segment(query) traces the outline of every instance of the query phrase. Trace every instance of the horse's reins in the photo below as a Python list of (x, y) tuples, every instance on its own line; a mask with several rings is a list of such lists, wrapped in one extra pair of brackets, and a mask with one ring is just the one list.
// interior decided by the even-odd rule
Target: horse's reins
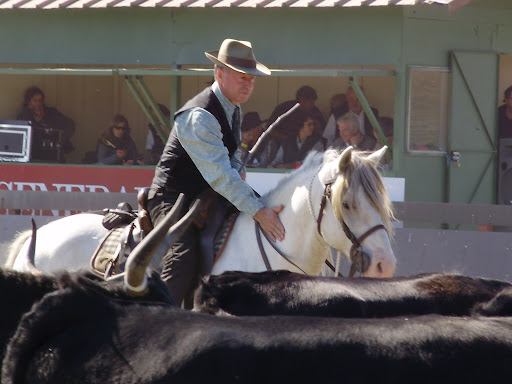
[(262, 232), (268, 242), (279, 255), (306, 275), (307, 273), (277, 248), (273, 241), (269, 237), (261, 228), (261, 227), (257, 221), (255, 221), (255, 227), (256, 237), (261, 256), (262, 256), (263, 260), (268, 271), (272, 270), (270, 263), (263, 246), (261, 239), (261, 234)]
[[(247, 163), (251, 161), (259, 148), (265, 143), (265, 139), (280, 123), (283, 120), (300, 108), (300, 104), (296, 103), (295, 105), (283, 114), (278, 117), (261, 135), (249, 153), (239, 170), (239, 173)], [(262, 229), (257, 221), (255, 221), (255, 227), (256, 237), (259, 249), (267, 270), (272, 270), (268, 257), (265, 252), (261, 239), (261, 231), (267, 240), (278, 254), (305, 274), (307, 274), (306, 272), (292, 261), (277, 248), (274, 243)]]
[[(258, 247), (266, 268), (268, 271), (272, 270), (268, 257), (264, 249), (261, 238), (261, 234), (262, 232), (268, 242), (279, 255), (306, 275), (308, 274), (275, 246), (276, 245), (262, 229), (258, 222), (255, 221), (255, 230)], [(317, 220), (318, 226), (318, 230), (321, 237), (320, 228), (320, 222), (322, 218), (323, 214), (323, 210), (325, 206), (326, 201), (326, 191), (324, 191), (324, 197), (322, 198), (321, 209)], [(331, 270), (336, 271), (333, 265), (327, 260), (325, 260), (326, 263)], [(330, 195), (330, 183), (329, 185), (329, 197)], [(338, 273), (338, 275), (342, 277), (342, 275)]]

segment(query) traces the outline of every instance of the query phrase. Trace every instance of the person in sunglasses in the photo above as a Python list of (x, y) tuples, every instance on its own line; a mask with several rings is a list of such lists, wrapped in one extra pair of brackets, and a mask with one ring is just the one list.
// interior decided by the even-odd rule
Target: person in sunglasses
[(128, 121), (122, 114), (116, 114), (112, 119), (109, 125), (104, 131), (98, 142), (97, 150), (98, 160), (98, 164), (111, 165), (129, 165), (138, 164), (137, 159), (138, 155), (135, 143), (130, 135), (130, 129)]

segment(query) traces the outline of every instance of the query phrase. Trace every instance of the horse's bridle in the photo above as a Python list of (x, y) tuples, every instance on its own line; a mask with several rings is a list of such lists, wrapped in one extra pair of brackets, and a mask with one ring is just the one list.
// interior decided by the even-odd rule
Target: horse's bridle
[[(350, 259), (352, 263), (350, 269), (349, 276), (352, 277), (357, 271), (361, 275), (367, 270), (370, 264), (370, 256), (363, 251), (361, 243), (368, 237), (376, 231), (380, 229), (386, 230), (385, 226), (381, 224), (376, 225), (365, 232), (358, 239), (348, 227), (344, 220), (342, 218), (342, 227), (344, 232), (348, 239), (353, 243), (350, 252)], [(324, 184), (324, 191), (320, 205), (320, 210), (316, 219), (318, 232), (322, 237), (321, 230), (321, 223), (325, 206), (328, 200), (331, 201), (332, 189), (332, 182)], [(333, 269), (332, 265), (326, 261), (330, 268)]]
[[(352, 243), (350, 254), (351, 266), (349, 276), (353, 277), (357, 271), (361, 275), (367, 270), (370, 264), (370, 256), (363, 251), (361, 243), (378, 229), (387, 230), (383, 224), (378, 224), (369, 229), (358, 238), (350, 230), (342, 218), (342, 227), (345, 234)], [(260, 235), (262, 232), (267, 240), (278, 254), (305, 274), (308, 274), (292, 261), (277, 248), (265, 232), (261, 228), (255, 220), (255, 229), (258, 246), (267, 270), (272, 270), (267, 256), (264, 250)], [(317, 218), (314, 217), (314, 213), (312, 209), (310, 195), (314, 176), (311, 183), (308, 198), (310, 206), (310, 211), (317, 223), (317, 230), (320, 236), (323, 237), (321, 233), (321, 224), (327, 200), (331, 201), (332, 189), (332, 182), (324, 183), (324, 191), (320, 205), (320, 209)], [(327, 259), (325, 262), (332, 271), (336, 271), (334, 267)]]

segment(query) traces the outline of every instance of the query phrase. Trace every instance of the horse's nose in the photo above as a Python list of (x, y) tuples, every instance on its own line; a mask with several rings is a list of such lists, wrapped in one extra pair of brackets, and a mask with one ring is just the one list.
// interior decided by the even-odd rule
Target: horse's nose
[(382, 249), (377, 249), (374, 253), (372, 258), (372, 262), (370, 266), (364, 276), (373, 277), (384, 278), (393, 277), (396, 267), (396, 258), (392, 252), (387, 252)]
[(395, 271), (396, 263), (395, 263), (388, 261), (379, 261), (377, 265), (377, 273), (378, 277), (385, 278), (393, 277)]

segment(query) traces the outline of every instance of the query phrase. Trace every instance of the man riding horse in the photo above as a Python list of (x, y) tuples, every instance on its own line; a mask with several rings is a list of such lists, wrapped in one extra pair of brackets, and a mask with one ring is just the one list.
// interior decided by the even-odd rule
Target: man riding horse
[[(185, 193), (188, 206), (201, 193), (211, 188), (240, 211), (250, 214), (273, 241), (284, 239), (285, 231), (278, 215), (284, 206), (264, 207), (242, 175), (238, 171), (243, 163), (238, 148), (241, 139), (240, 122), (241, 111), (240, 104), (246, 102), (252, 94), (256, 76), (270, 76), (270, 70), (255, 59), (250, 42), (227, 39), (222, 43), (219, 51), (205, 52), (206, 57), (215, 63), (214, 70), (215, 82), (186, 103), (174, 116), (174, 125), (156, 169), (149, 194), (148, 207), (152, 221), (156, 225), (174, 205), (180, 193)], [(169, 249), (162, 262), (162, 279), (167, 283), (174, 302), (179, 303), (192, 292), (198, 282), (200, 254), (199, 231), (195, 226), (190, 226), (182, 238)]]

